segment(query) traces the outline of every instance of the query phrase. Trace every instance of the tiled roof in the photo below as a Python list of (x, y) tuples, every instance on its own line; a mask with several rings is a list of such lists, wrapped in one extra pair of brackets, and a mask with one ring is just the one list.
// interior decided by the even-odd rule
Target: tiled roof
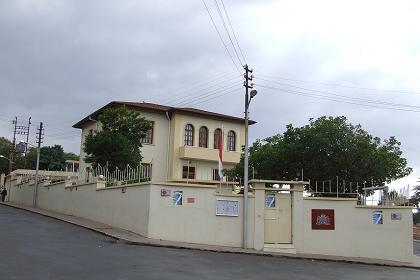
[[(158, 104), (142, 102), (134, 102), (116, 101), (112, 101), (106, 105), (91, 114), (73, 125), (74, 128), (82, 128), (85, 123), (92, 119), (97, 118), (101, 111), (107, 108), (118, 106), (126, 106), (127, 108), (141, 110), (156, 112), (168, 113), (171, 115), (178, 112), (188, 114), (195, 115), (204, 116), (215, 119), (219, 119), (228, 120), (236, 122), (244, 122), (243, 118), (236, 117), (208, 111), (192, 108), (172, 107)], [(251, 125), (257, 122), (254, 121), (250, 120), (249, 123)]]

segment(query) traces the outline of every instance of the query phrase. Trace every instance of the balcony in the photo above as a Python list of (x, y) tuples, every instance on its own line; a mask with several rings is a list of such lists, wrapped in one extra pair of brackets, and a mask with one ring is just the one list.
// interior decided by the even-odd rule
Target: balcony
[[(197, 147), (188, 146), (184, 146), (179, 148), (179, 157), (185, 159), (190, 159), (208, 161), (213, 161), (218, 162), (219, 150), (217, 149), (213, 149)], [(223, 151), (223, 162), (226, 163), (235, 164), (240, 161), (241, 153), (236, 151)]]

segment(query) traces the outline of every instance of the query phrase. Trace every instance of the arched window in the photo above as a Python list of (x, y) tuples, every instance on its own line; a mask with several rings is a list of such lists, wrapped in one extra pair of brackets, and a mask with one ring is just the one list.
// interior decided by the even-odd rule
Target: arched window
[(207, 148), (208, 146), (208, 131), (207, 127), (203, 126), (199, 128), (199, 147)]
[(235, 151), (236, 143), (236, 137), (235, 132), (231, 130), (231, 131), (228, 132), (227, 137), (227, 150), (230, 151)]
[(188, 123), (185, 127), (184, 138), (184, 145), (187, 146), (193, 146), (194, 130), (194, 129), (193, 125), (189, 124)]
[(214, 132), (214, 149), (219, 149), (220, 147), (221, 144), (223, 148), (223, 145), (222, 132), (220, 128), (217, 128)]

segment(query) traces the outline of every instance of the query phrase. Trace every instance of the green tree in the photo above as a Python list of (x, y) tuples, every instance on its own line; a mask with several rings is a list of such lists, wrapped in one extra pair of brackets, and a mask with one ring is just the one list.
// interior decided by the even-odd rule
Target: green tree
[[(65, 160), (66, 160), (64, 151), (61, 145), (55, 145), (51, 146), (47, 146), (41, 147), (40, 151), (40, 155), (39, 170), (45, 170), (58, 171), (65, 170)], [(25, 158), (20, 161), (26, 160), (26, 168), (31, 169), (36, 169), (37, 148), (30, 148)], [(19, 164), (23, 166), (24, 162)]]
[(77, 160), (75, 161), (79, 160), (79, 155), (76, 154), (71, 152), (68, 152), (64, 154), (65, 161), (66, 160)]
[[(407, 164), (406, 159), (401, 157), (400, 143), (393, 137), (383, 141), (362, 129), (360, 125), (352, 125), (343, 117), (322, 117), (315, 120), (310, 118), (310, 124), (296, 128), (289, 124), (285, 132), (262, 140), (257, 140), (250, 148), (250, 166), (254, 168), (256, 178), (266, 179), (293, 180), (301, 177), (301, 170), (304, 169), (304, 179), (316, 181), (335, 179), (337, 175), (341, 180), (357, 182), (367, 182), (368, 186), (372, 184), (376, 186), (385, 184), (408, 175), (413, 170)], [(243, 160), (231, 171), (237, 176), (242, 176)]]
[(410, 197), (410, 204), (418, 208), (420, 207), (420, 185), (413, 187), (414, 194)]
[(112, 171), (115, 167), (124, 168), (128, 165), (135, 166), (139, 164), (142, 160), (140, 149), (142, 146), (141, 139), (146, 136), (146, 132), (151, 128), (151, 123), (144, 118), (139, 112), (126, 109), (125, 107), (119, 107), (115, 108), (109, 108), (104, 110), (99, 117), (99, 121), (102, 129), (99, 131), (93, 131), (86, 136), (83, 149), (86, 154), (85, 161), (96, 167), (97, 165), (106, 166)]
[[(2, 155), (8, 158), (10, 157), (11, 148), (12, 144), (9, 140), (3, 137), (0, 137), (0, 155)], [(3, 173), (8, 174), (9, 170), (9, 162), (8, 160), (4, 158), (0, 158), (0, 174)]]

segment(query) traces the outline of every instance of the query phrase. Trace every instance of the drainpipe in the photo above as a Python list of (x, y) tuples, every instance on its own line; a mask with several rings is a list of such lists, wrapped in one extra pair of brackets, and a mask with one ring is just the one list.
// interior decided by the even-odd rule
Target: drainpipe
[(167, 152), (167, 160), (166, 177), (167, 182), (169, 179), (169, 173), (170, 155), (170, 147), (171, 129), (171, 120), (168, 112), (166, 112), (166, 116), (168, 120), (168, 135)]

